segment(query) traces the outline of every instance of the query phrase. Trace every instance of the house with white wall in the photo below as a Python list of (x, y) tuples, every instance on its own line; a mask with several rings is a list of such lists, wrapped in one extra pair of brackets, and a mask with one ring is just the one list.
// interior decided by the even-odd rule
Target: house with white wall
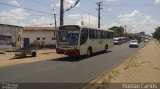
[(7, 51), (5, 50), (9, 51), (14, 50), (21, 48), (22, 48), (23, 44), (23, 43), (22, 39), (23, 40), (22, 36), (23, 28), (20, 26), (11, 25), (5, 24), (0, 24), (0, 50)]
[(24, 46), (25, 47), (29, 45), (31, 45), (37, 43), (39, 44), (36, 44), (42, 47), (55, 47), (56, 43), (56, 31), (54, 27), (23, 27), (23, 32)]

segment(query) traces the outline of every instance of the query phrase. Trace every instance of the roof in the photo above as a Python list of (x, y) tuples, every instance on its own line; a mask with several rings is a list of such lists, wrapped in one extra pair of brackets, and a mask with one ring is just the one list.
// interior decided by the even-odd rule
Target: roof
[(0, 26), (5, 26), (16, 27), (23, 28), (20, 26), (13, 25), (7, 24), (0, 24)]
[(23, 30), (26, 31), (55, 31), (55, 27), (23, 27)]
[(105, 31), (114, 32), (114, 31), (106, 29), (97, 28), (91, 27), (80, 25), (61, 25), (64, 26), (78, 26), (83, 28), (87, 28), (92, 29), (101, 30)]
[(24, 31), (54, 31), (55, 29), (55, 27), (25, 27), (13, 25), (5, 24), (0, 24), (0, 26), (4, 26), (13, 27), (23, 28)]

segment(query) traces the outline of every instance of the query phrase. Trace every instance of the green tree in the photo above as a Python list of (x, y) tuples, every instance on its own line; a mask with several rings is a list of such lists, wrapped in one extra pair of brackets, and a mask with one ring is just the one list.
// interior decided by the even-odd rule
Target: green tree
[(119, 37), (124, 36), (124, 28), (122, 26), (118, 27), (119, 26), (114, 26), (110, 28), (109, 29), (109, 30), (113, 30), (114, 32), (114, 37)]
[(157, 39), (160, 39), (160, 27), (156, 27), (158, 28), (155, 28), (155, 32), (153, 33), (153, 37)]

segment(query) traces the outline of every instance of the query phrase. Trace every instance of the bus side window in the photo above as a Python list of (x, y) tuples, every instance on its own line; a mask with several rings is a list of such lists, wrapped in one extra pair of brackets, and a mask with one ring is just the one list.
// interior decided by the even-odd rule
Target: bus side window
[(110, 37), (110, 32), (107, 32), (107, 39), (111, 38)]
[(98, 39), (101, 39), (101, 31), (98, 30), (97, 32), (98, 34)]
[(88, 38), (88, 29), (82, 29), (81, 34), (80, 41), (80, 45), (81, 45), (85, 44)]
[(105, 31), (101, 31), (101, 39), (104, 39), (104, 34), (103, 36), (104, 32)]
[(104, 34), (104, 38), (107, 39), (107, 31), (105, 31)]
[(98, 39), (98, 31), (96, 30), (94, 30), (94, 38), (97, 39)]
[(94, 30), (90, 29), (89, 30), (89, 37), (90, 39), (94, 39)]
[(113, 33), (112, 32), (108, 32), (107, 35), (108, 40), (109, 39), (113, 38)]

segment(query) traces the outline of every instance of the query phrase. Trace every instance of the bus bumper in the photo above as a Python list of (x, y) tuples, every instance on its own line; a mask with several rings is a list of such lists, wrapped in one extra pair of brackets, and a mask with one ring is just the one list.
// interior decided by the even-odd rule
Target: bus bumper
[(80, 50), (78, 49), (64, 49), (56, 48), (56, 53), (59, 54), (69, 55), (74, 56), (79, 56), (80, 54)]

